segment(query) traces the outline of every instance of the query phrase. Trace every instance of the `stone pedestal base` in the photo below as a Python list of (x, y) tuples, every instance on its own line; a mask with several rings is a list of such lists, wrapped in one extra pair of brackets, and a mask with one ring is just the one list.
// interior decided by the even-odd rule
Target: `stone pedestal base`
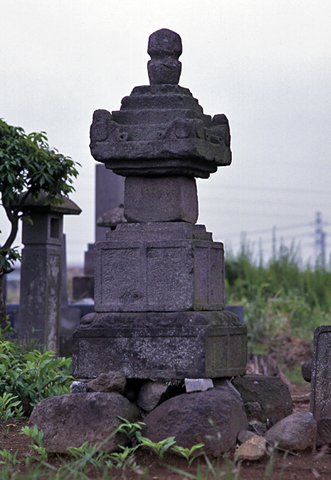
[(89, 379), (108, 371), (121, 371), (128, 378), (176, 379), (191, 378), (211, 378), (236, 376), (245, 374), (246, 368), (247, 349), (246, 328), (235, 314), (227, 311), (205, 312), (133, 313), (92, 313), (85, 316), (73, 337), (73, 374), (75, 378)]

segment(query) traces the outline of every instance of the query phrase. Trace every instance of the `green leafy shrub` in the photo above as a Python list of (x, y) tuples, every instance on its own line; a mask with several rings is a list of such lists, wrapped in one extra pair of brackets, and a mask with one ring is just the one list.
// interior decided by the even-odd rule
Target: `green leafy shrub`
[(16, 417), (22, 417), (23, 414), (21, 402), (17, 400), (17, 397), (9, 393), (4, 393), (3, 396), (0, 396), (0, 419), (6, 422), (10, 419)]
[(71, 373), (71, 359), (57, 358), (54, 352), (50, 351), (41, 352), (36, 349), (26, 353), (21, 353), (21, 347), (14, 342), (7, 340), (2, 340), (0, 343), (0, 396), (7, 394), (17, 397), (18, 401), (23, 405), (26, 411), (44, 398), (70, 392), (69, 386), (72, 380)]

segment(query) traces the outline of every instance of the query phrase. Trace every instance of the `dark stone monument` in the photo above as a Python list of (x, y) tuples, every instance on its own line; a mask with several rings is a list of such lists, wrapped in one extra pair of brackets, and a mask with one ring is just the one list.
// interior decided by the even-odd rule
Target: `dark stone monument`
[(81, 214), (81, 209), (68, 198), (64, 197), (64, 203), (57, 206), (45, 203), (46, 197), (43, 193), (37, 202), (32, 199), (25, 201), (24, 212), (28, 212), (33, 224), (23, 223), (22, 237), (23, 249), (23, 261), (21, 269), (20, 303), (18, 333), (20, 339), (29, 340), (34, 339), (40, 344), (45, 345), (48, 350), (58, 351), (58, 343), (61, 302), (63, 221), (63, 214)]
[[(123, 213), (121, 218), (116, 218), (116, 212), (124, 200), (124, 178), (107, 169), (101, 164), (97, 164), (95, 170), (95, 241), (106, 241), (106, 231), (105, 227), (111, 228), (118, 223), (123, 220)], [(88, 250), (84, 252), (84, 276), (77, 276), (73, 278), (73, 300), (80, 300), (86, 298), (90, 298), (94, 299), (94, 244), (88, 244)]]
[(313, 355), (311, 377), (311, 388), (310, 411), (312, 412), (317, 423), (317, 447), (326, 444), (331, 444), (331, 325), (324, 325), (317, 328), (314, 334)]
[(225, 310), (224, 289), (224, 259), (223, 244), (214, 241), (203, 225), (195, 225), (198, 215), (198, 203), (195, 177), (206, 178), (220, 166), (230, 165), (231, 161), (229, 124), (225, 115), (205, 116), (202, 108), (189, 90), (178, 85), (181, 67), (178, 59), (182, 51), (180, 35), (163, 28), (149, 37), (148, 49), (151, 59), (148, 63), (150, 85), (135, 87), (130, 96), (123, 98), (120, 111), (97, 110), (93, 116), (90, 148), (94, 158), (116, 173), (125, 177), (124, 214), (128, 222), (119, 224), (114, 231), (108, 231), (106, 241), (95, 244), (95, 312), (85, 316), (73, 336), (73, 374), (77, 379), (91, 378), (109, 370), (123, 372), (127, 378), (177, 379), (230, 377), (244, 374), (246, 367), (246, 328), (235, 314)]

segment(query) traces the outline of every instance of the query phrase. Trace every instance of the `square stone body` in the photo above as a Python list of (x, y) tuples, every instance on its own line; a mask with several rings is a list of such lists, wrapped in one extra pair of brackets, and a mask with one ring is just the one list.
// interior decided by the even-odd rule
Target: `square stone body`
[(109, 234), (107, 242), (98, 242), (95, 247), (95, 312), (163, 312), (197, 310), (224, 310), (224, 259), (223, 244), (211, 241), (204, 228), (179, 222), (166, 224), (165, 232), (162, 223), (138, 224), (124, 224)]
[(129, 222), (160, 222), (185, 221), (195, 224), (198, 218), (198, 204), (196, 182), (194, 178), (179, 176), (164, 176), (151, 178), (149, 177), (127, 177), (125, 180), (125, 204), (124, 215)]
[(114, 231), (108, 232), (106, 242), (98, 242), (95, 246), (95, 312), (84, 316), (73, 338), (73, 374), (76, 378), (88, 379), (107, 371), (119, 370), (129, 378), (177, 379), (190, 378), (209, 378), (228, 377), (245, 374), (246, 368), (247, 347), (246, 328), (235, 314), (224, 310), (224, 269), (223, 244), (212, 241), (212, 237), (202, 225), (195, 225), (185, 222), (120, 223)]

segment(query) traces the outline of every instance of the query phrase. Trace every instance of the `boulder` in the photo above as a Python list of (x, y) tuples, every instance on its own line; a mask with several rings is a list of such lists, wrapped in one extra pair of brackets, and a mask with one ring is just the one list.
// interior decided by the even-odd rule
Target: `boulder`
[(268, 430), (264, 436), (268, 443), (274, 445), (277, 441), (279, 448), (286, 450), (295, 451), (300, 450), (304, 450), (309, 447), (314, 448), (316, 441), (317, 425), (312, 413), (304, 411), (300, 412), (296, 412), (280, 421), (269, 430)]
[(159, 382), (147, 381), (141, 388), (138, 396), (137, 405), (147, 412), (148, 412), (155, 408), (159, 403), (163, 394), (167, 391), (169, 385)]
[(265, 438), (257, 435), (253, 435), (252, 437), (247, 440), (240, 446), (236, 452), (236, 459), (239, 461), (245, 460), (252, 461), (258, 460), (264, 456), (266, 452), (266, 446), (267, 444)]
[(87, 383), (87, 390), (90, 392), (111, 392), (124, 393), (126, 386), (126, 379), (123, 373), (119, 372), (110, 372), (106, 373), (102, 373), (96, 378)]
[(310, 359), (301, 365), (301, 370), (304, 380), (310, 383), (311, 382), (312, 374), (313, 363), (313, 359), (312, 358)]
[[(233, 382), (234, 387), (239, 391), (245, 405), (247, 415), (249, 420), (256, 420), (264, 422), (271, 418), (275, 423), (287, 416), (292, 414), (293, 408), (292, 400), (288, 386), (278, 377), (269, 377), (262, 375), (247, 375), (235, 378)], [(257, 408), (257, 404), (261, 405), (261, 409)]]
[(256, 433), (253, 432), (248, 430), (241, 430), (238, 434), (237, 439), (240, 444), (241, 444), (245, 442), (249, 439), (255, 436), (257, 436)]
[(184, 394), (171, 398), (158, 406), (144, 418), (145, 426), (142, 431), (142, 435), (149, 438), (154, 442), (158, 442), (166, 438), (174, 436), (178, 445), (188, 449), (199, 443), (205, 443), (203, 449), (205, 453), (217, 457), (235, 446), (238, 433), (242, 430), (247, 428), (247, 420), (241, 397), (228, 380), (223, 380), (216, 388), (203, 392)]
[(119, 416), (131, 422), (138, 420), (139, 414), (137, 407), (129, 402), (126, 398), (116, 393), (96, 393), (65, 394), (44, 399), (34, 407), (29, 423), (30, 427), (36, 426), (44, 432), (43, 445), (48, 452), (66, 453), (69, 446), (80, 447), (86, 440), (92, 444), (102, 444), (102, 449), (111, 452), (118, 449), (118, 445), (127, 445), (128, 437), (124, 434), (114, 434), (116, 426), (121, 423)]
[(87, 391), (87, 384), (83, 383), (79, 381), (73, 381), (71, 385), (70, 386), (70, 392), (73, 393), (86, 393)]

